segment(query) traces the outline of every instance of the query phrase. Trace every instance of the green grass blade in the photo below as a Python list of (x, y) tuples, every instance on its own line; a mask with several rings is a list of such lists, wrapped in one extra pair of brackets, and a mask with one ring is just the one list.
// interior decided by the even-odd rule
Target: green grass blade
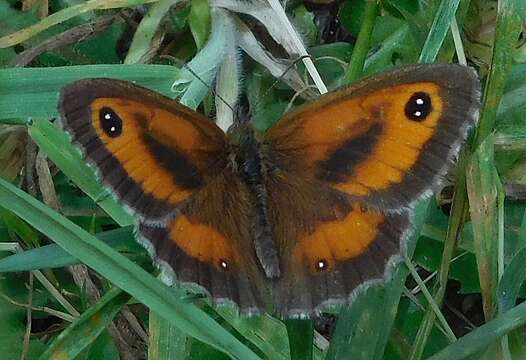
[(101, 333), (107, 327), (122, 308), (130, 299), (130, 295), (117, 288), (113, 288), (106, 293), (95, 305), (91, 307), (56, 337), (52, 344), (40, 355), (40, 360), (66, 358), (73, 359), (95, 341), (95, 340)]
[(168, 287), (143, 270), (137, 265), (79, 227), (14, 186), (0, 179), (0, 203), (26, 221), (38, 230), (53, 240), (71, 254), (100, 273), (104, 277), (133, 296), (152, 310), (162, 315), (173, 324), (186, 333), (238, 359), (259, 359), (256, 355), (237, 339), (225, 330), (205, 313), (195, 306), (179, 298), (185, 295), (183, 291), (177, 291)]
[(493, 138), (487, 138), (475, 152), (469, 162), (467, 168), (467, 188), (470, 205), (470, 212), (474, 235), (474, 245), (478, 268), (485, 317), (488, 321), (493, 317), (496, 307), (495, 297), (498, 280), (498, 238), (498, 194), (501, 189), (499, 177), (495, 168)]
[(185, 333), (182, 332), (165, 319), (154, 312), (150, 310), (149, 315), (149, 334), (148, 355), (148, 359), (162, 360), (181, 359), (186, 359), (189, 353), (189, 349), (187, 345), (188, 339)]
[[(78, 264), (80, 261), (56, 244), (51, 244), (22, 252), (0, 259), (0, 273), (5, 272), (12, 272), (25, 271), (63, 267)], [(103, 241), (117, 251), (130, 252), (137, 253), (145, 250), (134, 240), (133, 230), (131, 226), (120, 228), (100, 233), (95, 236), (100, 240)]]
[(52, 14), (46, 17), (39, 22), (26, 28), (0, 38), (0, 48), (10, 47), (20, 43), (34, 36), (51, 27), (66, 21), (74, 17), (93, 10), (100, 9), (110, 9), (115, 8), (130, 7), (156, 1), (157, 0), (91, 0), (84, 3), (74, 5)]
[[(451, 260), (455, 252), (457, 243), (460, 236), (468, 209), (465, 174), (466, 160), (466, 153), (461, 153), (458, 164), (459, 171), (451, 212), (448, 223), (448, 228), (446, 238), (444, 244), (437, 281), (437, 288), (434, 294), (435, 303), (440, 307), (444, 297), (447, 285), (449, 274)], [(409, 360), (421, 359), (428, 339), (435, 322), (436, 316), (432, 308), (428, 307), (423, 320), (416, 336)]]
[(23, 118), (49, 118), (56, 117), (58, 113), (57, 104), (60, 89), (71, 82), (84, 78), (105, 77), (131, 81), (173, 98), (175, 94), (171, 90), (172, 79), (177, 80), (180, 70), (173, 66), (163, 65), (149, 65), (135, 64), (133, 65), (91, 65), (45, 68), (16, 68), (0, 69), (0, 119)]
[(153, 48), (157, 47), (153, 42), (158, 30), (160, 24), (172, 5), (176, 4), (179, 0), (160, 0), (156, 3), (151, 5), (147, 13), (143, 18), (134, 34), (133, 39), (124, 61), (125, 64), (130, 64), (145, 63), (149, 58)]
[(229, 325), (253, 344), (264, 354), (266, 358), (276, 360), (283, 360), (290, 359), (289, 342), (285, 325), (279, 320), (267, 314), (262, 314), (261, 316), (249, 317), (241, 316), (229, 307), (220, 307), (215, 310), (227, 321)]
[(498, 287), (497, 295), (498, 305), (498, 313), (502, 314), (514, 307), (519, 296), (519, 292), (526, 279), (526, 247), (524, 247), (517, 252), (505, 269), (504, 273), (501, 278)]
[(0, 206), (0, 218), (5, 224), (7, 228), (18, 236), (26, 246), (31, 248), (38, 247), (40, 242), (38, 234), (27, 224), (18, 217)]
[(209, 2), (208, 0), (196, 0), (192, 1), (189, 15), (188, 19), (188, 23), (196, 45), (198, 49), (202, 48), (210, 35), (211, 25), (211, 18)]
[(413, 278), (421, 290), (428, 303), (428, 306), (434, 311), (435, 315), (439, 320), (446, 335), (451, 342), (458, 340), (446, 320), (440, 309), (435, 302), (425, 283), (423, 281), (417, 271), (414, 265), (406, 257), (406, 265)]
[(290, 360), (308, 360), (312, 359), (313, 351), (313, 324), (311, 319), (287, 319), (285, 322), (289, 339), (290, 353)]
[(359, 34), (352, 53), (351, 59), (344, 73), (343, 84), (349, 84), (359, 79), (362, 73), (367, 55), (370, 49), (370, 42), (377, 14), (379, 10), (378, 2), (375, 0), (366, 0), (365, 12)]
[(499, 2), (494, 44), (491, 64), (484, 92), (483, 101), (483, 105), (474, 143), (476, 148), (492, 132), (495, 126), (497, 112), (501, 99), (503, 95), (506, 83), (511, 70), (514, 51), (519, 35), (522, 31), (526, 16), (526, 1), (522, 0), (504, 0)]
[(446, 37), (448, 31), (455, 16), (460, 0), (442, 0), (436, 14), (420, 55), (419, 62), (424, 63), (430, 63), (434, 62)]
[(82, 157), (79, 150), (72, 144), (68, 136), (49, 122), (44, 120), (37, 120), (32, 122), (29, 128), (29, 133), (34, 141), (59, 168), (85, 193), (89, 196), (119, 224), (123, 226), (129, 225), (133, 223), (133, 219), (104, 187), (100, 183), (93, 172), (85, 162)]
[(430, 360), (451, 360), (464, 359), (469, 356), (477, 353), (487, 348), (489, 344), (496, 341), (501, 337), (513, 330), (526, 324), (526, 302), (524, 302), (505, 313), (496, 317), (495, 319), (479, 327), (438, 353), (427, 359)]
[[(497, 23), (493, 53), (492, 63), (486, 86), (482, 109), (474, 143), (476, 147), (494, 128), (496, 111), (502, 95), (505, 80), (510, 70), (511, 58), (516, 41), (520, 33), (526, 11), (524, 8), (526, 4), (523, 0), (506, 0), (499, 3), (497, 18)], [(458, 167), (460, 175), (457, 180), (457, 185), (452, 206), (452, 212), (439, 275), (439, 287), (435, 295), (436, 302), (440, 305), (443, 299), (449, 272), (449, 266), (462, 226), (468, 208), (465, 177), (463, 171), (465, 167), (464, 156), (461, 156)], [(426, 343), (434, 323), (435, 317), (433, 312), (429, 308), (418, 332), (410, 360), (415, 360), (421, 358)]]
[(391, 65), (393, 57), (404, 47), (410, 47), (413, 43), (410, 33), (410, 27), (406, 24), (404, 24), (388, 37), (380, 44), (379, 49), (369, 56), (366, 60), (364, 66), (364, 75), (371, 75), (384, 70), (387, 66)]

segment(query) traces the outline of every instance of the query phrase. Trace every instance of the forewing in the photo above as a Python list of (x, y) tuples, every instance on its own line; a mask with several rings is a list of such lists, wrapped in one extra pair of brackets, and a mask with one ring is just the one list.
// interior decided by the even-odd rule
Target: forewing
[(475, 73), (469, 68), (458, 65), (419, 65), (396, 70), (361, 82), (351, 87), (331, 93), (288, 114), (265, 134), (264, 141), (269, 151), (269, 158), (279, 168), (302, 178), (322, 181), (334, 188), (378, 209), (390, 209), (398, 211), (407, 207), (423, 194), (435, 190), (436, 186), (456, 157), (469, 128), (475, 123), (479, 100), (479, 84)]
[(166, 215), (178, 205), (204, 186), (224, 169), (226, 160), (225, 135), (217, 126), (201, 115), (177, 103), (154, 92), (127, 82), (109, 79), (88, 79), (78, 81), (64, 88), (60, 93), (59, 109), (63, 125), (80, 147), (87, 159), (97, 170), (103, 182), (113, 190), (117, 196), (141, 218), (154, 221)]

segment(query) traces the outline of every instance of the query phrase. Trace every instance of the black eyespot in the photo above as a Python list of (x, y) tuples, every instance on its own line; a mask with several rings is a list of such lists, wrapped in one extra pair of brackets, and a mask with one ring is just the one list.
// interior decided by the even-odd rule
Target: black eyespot
[(228, 271), (229, 270), (229, 266), (227, 261), (221, 259), (220, 261), (219, 259), (219, 264), (221, 268), (225, 271)]
[(315, 264), (315, 266), (316, 270), (320, 272), (325, 271), (327, 271), (329, 266), (328, 261), (324, 259), (319, 259)]
[(121, 135), (122, 131), (122, 120), (111, 108), (107, 107), (100, 108), (99, 116), (100, 126), (108, 136), (113, 138)]
[(431, 112), (433, 108), (432, 107), (431, 97), (427, 93), (423, 92), (414, 93), (408, 101), (405, 107), (405, 115), (410, 119), (414, 121), (422, 121), (426, 119)]

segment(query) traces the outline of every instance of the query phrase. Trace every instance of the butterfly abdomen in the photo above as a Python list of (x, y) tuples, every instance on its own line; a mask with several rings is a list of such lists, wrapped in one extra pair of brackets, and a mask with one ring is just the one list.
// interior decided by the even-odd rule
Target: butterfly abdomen
[(249, 132), (236, 150), (236, 155), (237, 169), (242, 180), (246, 184), (249, 189), (253, 210), (251, 225), (251, 233), (258, 261), (268, 279), (280, 277), (279, 257), (273, 229), (268, 214), (268, 194), (266, 190), (264, 180), (266, 169), (266, 165), (261, 153), (260, 143), (255, 138), (253, 133)]

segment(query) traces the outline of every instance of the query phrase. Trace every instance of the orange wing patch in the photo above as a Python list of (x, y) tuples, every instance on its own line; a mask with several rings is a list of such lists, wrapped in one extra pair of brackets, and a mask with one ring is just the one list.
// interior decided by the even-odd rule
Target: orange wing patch
[(208, 225), (196, 223), (192, 223), (186, 215), (181, 213), (169, 228), (170, 238), (189, 256), (197, 259), (201, 262), (207, 263), (213, 266), (218, 270), (227, 271), (240, 260), (236, 258), (230, 244), (227, 239), (216, 230)]
[[(401, 85), (379, 90), (368, 95), (353, 97), (351, 93), (345, 98), (339, 92), (322, 100), (314, 106), (299, 109), (287, 116), (267, 133), (265, 141), (273, 145), (281, 158), (282, 166), (306, 177), (315, 177), (334, 184), (337, 189), (353, 195), (367, 195), (372, 191), (385, 190), (394, 184), (401, 183), (405, 173), (416, 164), (424, 146), (434, 135), (443, 111), (443, 104), (439, 85), (432, 82), (421, 82)], [(430, 104), (425, 113), (418, 106), (428, 99)], [(414, 97), (418, 94), (423, 94), (424, 98)]]
[[(125, 99), (103, 98), (97, 98), (91, 105), (92, 123), (98, 136), (108, 150), (116, 157), (130, 177), (137, 183), (141, 184), (145, 192), (152, 194), (155, 199), (164, 200), (175, 205), (188, 198), (197, 187), (201, 186), (203, 180), (200, 176), (200, 170), (209, 165), (202, 160), (204, 154), (213, 154), (223, 146), (216, 141), (203, 141), (202, 131), (185, 116), (178, 116), (164, 109)], [(122, 121), (121, 128), (116, 130), (114, 125), (106, 128), (101, 117), (117, 117)], [(169, 169), (162, 166), (159, 156), (164, 152), (167, 159), (177, 164), (181, 169)], [(113, 135), (112, 131), (121, 130), (117, 137)], [(159, 148), (159, 154), (155, 154), (155, 147)], [(173, 154), (167, 154), (169, 149)], [(221, 135), (216, 138), (222, 140)]]
[[(424, 146), (431, 138), (442, 115), (443, 103), (439, 95), (440, 89), (436, 84), (429, 83), (427, 84), (418, 84), (418, 92), (426, 91), (432, 102), (432, 110), (423, 121), (415, 121), (408, 118), (405, 109), (408, 100), (416, 91), (415, 87), (410, 84), (393, 89), (379, 91), (373, 95), (366, 98), (361, 105), (364, 109), (374, 109), (380, 102), (380, 118), (384, 128), (368, 159), (358, 165), (347, 183), (337, 184), (338, 189), (351, 194), (367, 195), (371, 189), (376, 190), (383, 190), (395, 183), (401, 183), (404, 175), (417, 161)], [(391, 91), (397, 94), (396, 96), (391, 95), (388, 102), (384, 100)]]
[(223, 131), (203, 116), (166, 97), (130, 83), (111, 79), (83, 79), (66, 87), (60, 92), (59, 107), (62, 124), (82, 150), (83, 154), (97, 170), (103, 182), (142, 220), (158, 221), (166, 216), (182, 202), (201, 189), (224, 169), (226, 162), (226, 137)]
[(371, 243), (377, 238), (379, 226), (384, 220), (384, 215), (378, 212), (364, 209), (358, 204), (353, 204), (353, 210), (343, 219), (336, 220), (320, 224), (315, 230), (298, 241), (293, 252), (294, 260), (306, 267), (313, 273), (322, 271), (333, 270), (338, 263), (354, 258), (365, 252)]

